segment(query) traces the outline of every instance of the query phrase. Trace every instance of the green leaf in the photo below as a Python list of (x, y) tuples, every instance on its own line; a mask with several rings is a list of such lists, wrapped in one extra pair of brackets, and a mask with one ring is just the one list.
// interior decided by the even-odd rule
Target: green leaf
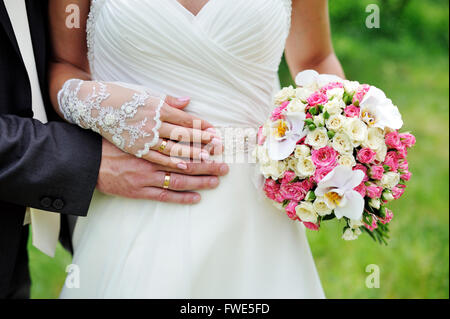
[(315, 107), (313, 107), (309, 109), (309, 113), (312, 115), (317, 115), (318, 113), (318, 109)]

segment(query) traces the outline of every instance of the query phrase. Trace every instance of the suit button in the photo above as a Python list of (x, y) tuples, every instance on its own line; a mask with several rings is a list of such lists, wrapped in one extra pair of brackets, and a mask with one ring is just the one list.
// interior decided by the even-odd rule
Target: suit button
[(55, 209), (59, 210), (63, 209), (64, 205), (65, 205), (63, 201), (64, 200), (59, 199), (55, 199), (57, 200), (54, 200), (52, 205)]
[(47, 197), (45, 197), (41, 199), (40, 203), (43, 208), (48, 208), (52, 205), (52, 201), (51, 198)]

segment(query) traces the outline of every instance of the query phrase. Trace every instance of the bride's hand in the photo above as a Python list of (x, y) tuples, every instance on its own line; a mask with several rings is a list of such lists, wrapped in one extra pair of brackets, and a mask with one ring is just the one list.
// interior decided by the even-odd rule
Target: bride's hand
[[(175, 103), (176, 99), (152, 93), (142, 87), (121, 83), (111, 83), (73, 79), (66, 82), (58, 95), (58, 101), (61, 112), (68, 121), (86, 129), (90, 129), (98, 133), (122, 150), (135, 156), (163, 166), (181, 169), (187, 169), (186, 158), (193, 159), (207, 160), (211, 152), (220, 153), (222, 148), (220, 139), (216, 136), (214, 130), (210, 124), (191, 115), (179, 109), (180, 103)], [(184, 108), (190, 101), (185, 99), (180, 105)]]

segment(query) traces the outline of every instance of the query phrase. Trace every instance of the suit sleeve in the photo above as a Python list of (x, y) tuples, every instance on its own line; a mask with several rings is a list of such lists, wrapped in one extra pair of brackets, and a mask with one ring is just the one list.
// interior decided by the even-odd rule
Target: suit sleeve
[(44, 124), (36, 120), (9, 115), (0, 115), (0, 201), (43, 210), (79, 216), (86, 216), (97, 181), (101, 159), (101, 137), (93, 132), (80, 129), (79, 127), (62, 122), (51, 122)]

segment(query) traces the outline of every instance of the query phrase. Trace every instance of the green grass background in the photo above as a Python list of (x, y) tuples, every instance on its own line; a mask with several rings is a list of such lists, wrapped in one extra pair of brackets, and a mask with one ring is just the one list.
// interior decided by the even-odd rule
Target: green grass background
[[(372, 84), (383, 89), (401, 109), (405, 123), (404, 129), (413, 132), (417, 138), (417, 146), (408, 154), (413, 177), (403, 198), (390, 205), (395, 215), (391, 230), (392, 239), (387, 247), (378, 245), (365, 235), (355, 242), (346, 242), (340, 239), (341, 227), (325, 225), (319, 233), (308, 233), (311, 246), (327, 297), (332, 298), (449, 298), (449, 118), (448, 1), (444, 0), (368, 0), (330, 0), (330, 10), (335, 50), (342, 63), (348, 78)], [(30, 265), (33, 282), (32, 298), (57, 298), (64, 281), (65, 268), (71, 261), (70, 255), (59, 246), (55, 259), (51, 259), (38, 252), (30, 244)], [(381, 29), (365, 28), (366, 4), (377, 3), (381, 10)], [(365, 272), (366, 266), (374, 263), (380, 267), (380, 288), (369, 289), (365, 285), (366, 278), (369, 274)], [(293, 83), (284, 61), (279, 69), (283, 86)]]

